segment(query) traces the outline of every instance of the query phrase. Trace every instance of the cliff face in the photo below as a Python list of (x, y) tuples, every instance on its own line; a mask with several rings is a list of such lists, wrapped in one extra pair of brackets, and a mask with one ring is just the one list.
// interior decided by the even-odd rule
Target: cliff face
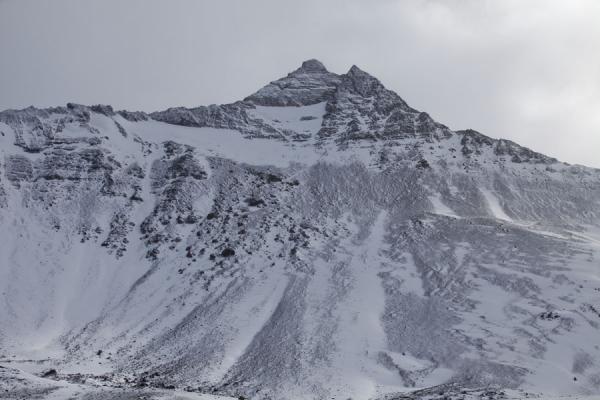
[(309, 60), (295, 71), (234, 104), (192, 108), (176, 108), (149, 114), (70, 104), (65, 107), (0, 112), (0, 363), (35, 370), (26, 360), (48, 359), (60, 377), (73, 380), (71, 373), (101, 374), (112, 384), (184, 389), (251, 398), (297, 399), (402, 398), (399, 392), (436, 387), (411, 394), (416, 399), (442, 392), (451, 397), (478, 396), (482, 387), (497, 391), (584, 394), (600, 392), (600, 269), (600, 170), (570, 166), (506, 140), (495, 140), (473, 130), (454, 131), (416, 110), (373, 77), (356, 67), (341, 76), (327, 71), (319, 61)]

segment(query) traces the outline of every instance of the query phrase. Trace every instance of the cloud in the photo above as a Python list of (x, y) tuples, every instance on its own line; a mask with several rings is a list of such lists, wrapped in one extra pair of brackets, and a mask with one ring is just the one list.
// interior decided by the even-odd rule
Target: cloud
[(600, 53), (600, 2), (593, 0), (500, 0), (307, 0), (299, 2), (275, 0), (167, 1), (150, 0), (85, 2), (73, 0), (7, 0), (0, 2), (0, 107), (48, 106), (73, 101), (84, 103), (110, 103), (116, 107), (151, 111), (177, 105), (193, 106), (201, 104), (229, 102), (243, 98), (264, 84), (296, 68), (302, 60), (315, 57), (323, 61), (332, 71), (343, 73), (354, 63), (376, 76), (415, 107), (429, 112), (433, 117), (455, 129), (473, 128), (495, 137), (505, 137), (568, 162), (600, 166)]

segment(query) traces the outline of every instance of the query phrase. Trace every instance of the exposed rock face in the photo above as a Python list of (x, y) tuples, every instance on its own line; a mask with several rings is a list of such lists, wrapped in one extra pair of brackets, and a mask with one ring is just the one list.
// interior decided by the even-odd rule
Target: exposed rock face
[(509, 140), (502, 139), (498, 140), (493, 139), (473, 130), (456, 131), (456, 133), (461, 136), (462, 154), (467, 155), (474, 153), (482, 154), (483, 149), (488, 148), (493, 149), (494, 154), (498, 156), (507, 156), (513, 163), (527, 162), (545, 164), (557, 163), (557, 160), (523, 147)]
[[(600, 389), (600, 292), (598, 264), (600, 253), (600, 170), (570, 166), (506, 140), (493, 139), (472, 130), (454, 131), (416, 110), (357, 66), (341, 76), (327, 71), (319, 61), (309, 60), (296, 70), (237, 103), (188, 109), (176, 108), (149, 114), (114, 110), (109, 106), (69, 105), (65, 107), (0, 111), (0, 365), (12, 359), (11, 368), (32, 357), (43, 358), (44, 370), (55, 369), (47, 384), (16, 370), (0, 368), (0, 386), (16, 397), (29, 393), (41, 397), (73, 391), (91, 390), (91, 396), (141, 395), (156, 399), (175, 389), (257, 399), (426, 399), (437, 398), (525, 397), (525, 393), (596, 394)], [(101, 390), (88, 384), (100, 381), (110, 386)]]
[(354, 66), (345, 75), (339, 75), (329, 72), (318, 60), (307, 60), (299, 68), (287, 76), (269, 84), (243, 101), (228, 105), (203, 107), (191, 109), (175, 108), (151, 114), (155, 120), (186, 126), (224, 128), (235, 129), (250, 137), (289, 137), (297, 132), (283, 131), (267, 121), (262, 121), (253, 117), (249, 112), (257, 106), (290, 107), (308, 106), (319, 103), (326, 103), (326, 113), (318, 136), (322, 139), (332, 138), (341, 143), (349, 140), (371, 138), (395, 139), (404, 137), (427, 136), (449, 136), (449, 130), (444, 126), (433, 121), (428, 114), (412, 109), (395, 93), (387, 89), (374, 77)]
[(395, 93), (387, 89), (375, 78), (354, 65), (347, 74), (342, 76), (341, 84), (337, 88), (334, 99), (327, 104), (327, 113), (319, 136), (326, 138), (334, 138), (339, 142), (358, 139), (395, 139), (413, 137), (433, 137), (438, 138), (449, 135), (448, 129), (444, 126), (436, 123), (425, 113), (421, 113), (411, 108)]
[(15, 144), (21, 147), (28, 152), (38, 152), (50, 145), (54, 144), (71, 143), (76, 140), (65, 139), (56, 141), (56, 134), (62, 132), (66, 124), (77, 123), (81, 126), (89, 129), (89, 111), (82, 107), (70, 104), (66, 107), (59, 107), (42, 110), (39, 110), (32, 107), (19, 111), (8, 110), (0, 113), (0, 122), (4, 123), (13, 129), (15, 136)]
[(19, 181), (30, 181), (33, 177), (33, 167), (31, 161), (26, 157), (18, 154), (6, 157), (5, 164), (6, 174), (6, 178), (13, 183), (16, 187), (20, 187)]
[(336, 88), (341, 83), (341, 77), (328, 71), (318, 60), (308, 60), (303, 63), (302, 66), (287, 76), (276, 81), (272, 82), (254, 94), (246, 98), (245, 101), (258, 105), (267, 106), (305, 106), (330, 100), (335, 92)]

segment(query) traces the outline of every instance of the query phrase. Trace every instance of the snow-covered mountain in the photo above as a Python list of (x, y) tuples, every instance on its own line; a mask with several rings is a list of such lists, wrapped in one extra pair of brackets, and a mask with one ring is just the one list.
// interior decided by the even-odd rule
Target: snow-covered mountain
[(513, 398), (557, 395), (582, 396), (600, 394), (600, 170), (566, 164), (506, 140), (495, 140), (473, 130), (454, 131), (411, 107), (372, 76), (354, 66), (344, 75), (329, 72), (319, 61), (309, 60), (296, 70), (237, 103), (194, 108), (175, 108), (153, 113), (115, 111), (110, 107), (69, 104), (65, 107), (0, 111), (0, 397), (111, 396), (133, 394), (213, 399), (206, 394), (253, 399), (298, 399)]

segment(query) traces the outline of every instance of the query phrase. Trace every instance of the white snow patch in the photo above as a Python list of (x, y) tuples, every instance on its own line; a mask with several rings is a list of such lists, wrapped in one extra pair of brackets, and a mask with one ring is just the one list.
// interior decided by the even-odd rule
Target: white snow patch
[(130, 132), (134, 133), (144, 140), (156, 143), (161, 143), (170, 140), (195, 147), (197, 152), (205, 156), (221, 157), (233, 159), (239, 162), (257, 165), (271, 165), (284, 168), (293, 163), (297, 163), (305, 165), (317, 162), (321, 157), (312, 144), (280, 141), (271, 139), (255, 138), (249, 139), (245, 138), (237, 131), (228, 129), (202, 128), (178, 126), (156, 121), (145, 121), (133, 123), (122, 118), (118, 121)]
[(492, 214), (495, 218), (512, 222), (512, 218), (511, 218), (506, 214), (497, 197), (489, 190), (485, 189), (481, 189), (481, 192), (484, 196), (488, 204), (488, 206)]
[(430, 196), (429, 199), (431, 202), (434, 208), (434, 213), (455, 218), (460, 218), (453, 210), (444, 204), (439, 194), (435, 194), (437, 195)]
[(331, 386), (338, 387), (337, 395), (341, 398), (350, 398), (365, 399), (372, 398), (381, 392), (382, 387), (399, 389), (397, 377), (378, 363), (376, 358), (379, 352), (386, 348), (386, 336), (380, 319), (385, 306), (385, 296), (378, 273), (384, 258), (379, 254), (381, 244), (384, 243), (385, 225), (387, 218), (387, 212), (381, 212), (371, 228), (370, 235), (360, 244), (348, 243), (348, 249), (352, 249), (348, 267), (352, 278), (352, 285), (347, 296), (338, 308), (339, 324), (336, 342), (340, 344), (333, 363), (338, 372), (331, 379), (340, 380)]
[(279, 129), (291, 130), (297, 133), (314, 135), (320, 130), (325, 112), (326, 101), (313, 105), (297, 107), (289, 106), (285, 107), (267, 106), (256, 106), (256, 108), (248, 110), (248, 114), (252, 117), (260, 119), (273, 126)]

